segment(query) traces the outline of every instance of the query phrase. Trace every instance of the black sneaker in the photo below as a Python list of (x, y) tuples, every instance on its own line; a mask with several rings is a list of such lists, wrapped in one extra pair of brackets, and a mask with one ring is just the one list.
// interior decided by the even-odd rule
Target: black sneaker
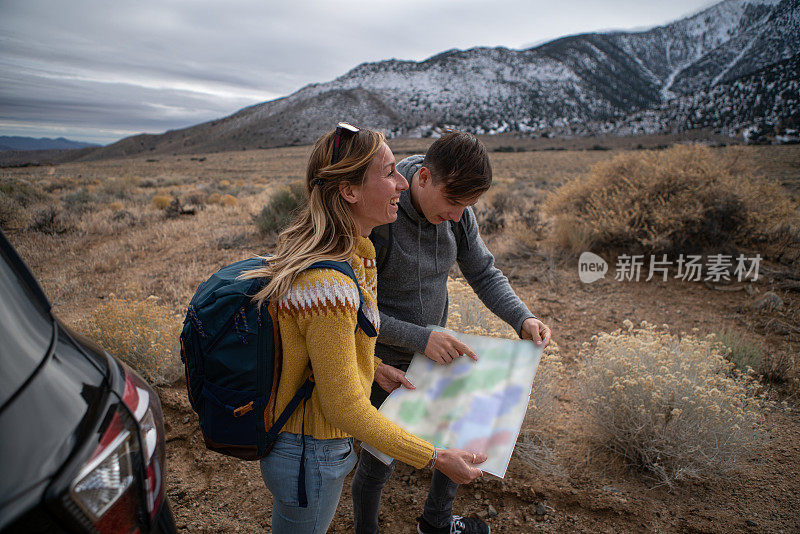
[(434, 527), (421, 516), (418, 518), (417, 529), (418, 534), (490, 534), (491, 530), (489, 526), (484, 522), (478, 519), (453, 515), (449, 526), (441, 527)]

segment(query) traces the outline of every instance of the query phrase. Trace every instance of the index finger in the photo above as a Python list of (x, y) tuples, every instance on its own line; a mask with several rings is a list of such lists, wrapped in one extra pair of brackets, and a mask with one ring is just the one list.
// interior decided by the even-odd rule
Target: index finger
[(409, 381), (405, 375), (406, 374), (402, 374), (400, 377), (400, 381), (403, 386), (407, 389), (416, 389), (415, 385)]
[(467, 355), (475, 361), (479, 360), (477, 354), (473, 351), (465, 344), (463, 342), (457, 341), (456, 348), (462, 353)]
[(544, 345), (545, 347), (548, 346), (551, 338), (551, 333), (550, 329), (546, 329), (545, 332), (544, 341)]

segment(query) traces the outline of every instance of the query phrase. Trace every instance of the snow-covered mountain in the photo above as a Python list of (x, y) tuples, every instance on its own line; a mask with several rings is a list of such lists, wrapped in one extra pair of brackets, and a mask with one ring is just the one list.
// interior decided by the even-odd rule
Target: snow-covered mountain
[[(800, 49), (800, 2), (796, 0), (726, 0), (703, 11), (667, 25), (640, 32), (594, 33), (564, 37), (524, 51), (499, 47), (447, 51), (420, 62), (393, 60), (362, 64), (330, 82), (309, 85), (286, 97), (246, 108), (226, 118), (157, 136), (137, 135), (96, 151), (92, 156), (109, 157), (146, 151), (167, 152), (195, 152), (276, 146), (310, 142), (340, 119), (386, 131), (390, 135), (425, 136), (446, 125), (478, 133), (549, 131), (558, 134), (576, 135), (613, 131), (671, 131), (704, 124), (702, 114), (716, 110), (719, 96), (729, 110), (707, 124), (732, 131), (748, 121), (775, 120), (799, 124), (796, 59)], [(754, 115), (752, 107), (746, 105), (758, 84), (740, 81), (759, 72), (768, 72), (770, 94), (781, 95), (778, 108), (773, 97), (762, 98), (763, 113)], [(781, 75), (788, 68), (793, 68), (794, 75)]]

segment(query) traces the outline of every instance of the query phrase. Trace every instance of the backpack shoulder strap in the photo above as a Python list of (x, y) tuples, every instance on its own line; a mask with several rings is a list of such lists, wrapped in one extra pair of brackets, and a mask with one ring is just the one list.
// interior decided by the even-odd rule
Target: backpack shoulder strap
[(359, 306), (357, 316), (358, 323), (356, 329), (361, 328), (368, 337), (377, 337), (377, 330), (366, 316), (363, 310), (364, 300), (361, 288), (354, 271), (349, 263), (341, 261), (320, 261), (311, 265), (308, 269), (332, 269), (346, 275), (352, 279), (356, 286), (359, 294)]
[(372, 241), (376, 251), (376, 266), (379, 273), (383, 270), (384, 267), (393, 244), (392, 225), (391, 223), (374, 227), (369, 237), (371, 241)]

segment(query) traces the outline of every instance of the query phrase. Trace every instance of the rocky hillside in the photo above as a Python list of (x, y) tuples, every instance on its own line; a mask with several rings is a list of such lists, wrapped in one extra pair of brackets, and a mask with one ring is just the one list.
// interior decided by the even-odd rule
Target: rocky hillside
[[(695, 15), (643, 32), (593, 33), (562, 38), (530, 49), (480, 48), (447, 51), (420, 62), (393, 60), (362, 64), (331, 82), (309, 85), (286, 97), (246, 108), (228, 117), (161, 135), (139, 135), (81, 155), (85, 160), (142, 153), (186, 153), (267, 147), (308, 143), (340, 119), (385, 130), (390, 135), (427, 136), (447, 125), (477, 133), (521, 132), (536, 135), (546, 132), (571, 135), (616, 131), (672, 131), (708, 124), (732, 134), (751, 121), (790, 120), (797, 101), (797, 77), (781, 69), (794, 68), (800, 47), (800, 6), (796, 0), (726, 0)], [(763, 105), (754, 109), (750, 103), (759, 96)]]

